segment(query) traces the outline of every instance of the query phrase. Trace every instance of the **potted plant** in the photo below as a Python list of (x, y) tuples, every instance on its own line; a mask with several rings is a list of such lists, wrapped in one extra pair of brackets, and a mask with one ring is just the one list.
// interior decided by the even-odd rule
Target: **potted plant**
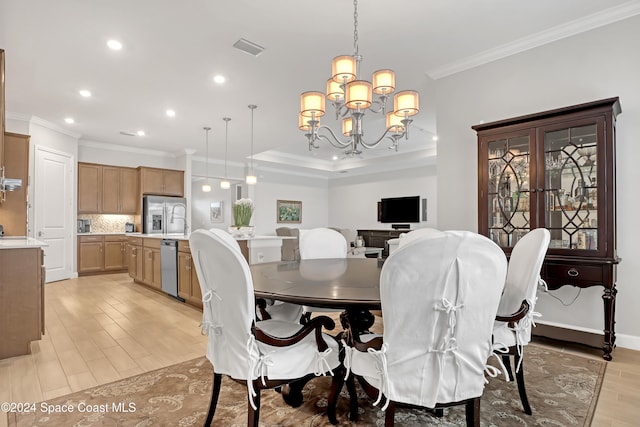
[(244, 236), (249, 237), (253, 235), (253, 228), (249, 225), (252, 215), (254, 209), (254, 205), (251, 199), (246, 198), (242, 198), (233, 203), (234, 233), (232, 234), (239, 236)]

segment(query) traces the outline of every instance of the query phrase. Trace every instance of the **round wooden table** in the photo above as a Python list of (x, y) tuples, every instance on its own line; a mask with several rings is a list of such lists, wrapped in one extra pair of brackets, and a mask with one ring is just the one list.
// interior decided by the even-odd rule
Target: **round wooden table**
[(259, 264), (255, 264), (250, 267), (253, 279), (255, 296), (259, 298), (267, 298), (309, 306), (327, 308), (356, 309), (380, 309), (379, 281), (382, 262), (373, 258), (346, 258), (344, 259), (317, 259)]

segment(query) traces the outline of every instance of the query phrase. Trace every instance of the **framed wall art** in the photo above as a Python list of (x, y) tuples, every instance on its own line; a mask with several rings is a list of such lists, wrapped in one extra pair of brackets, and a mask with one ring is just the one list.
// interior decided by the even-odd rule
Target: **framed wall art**
[(281, 200), (277, 200), (277, 223), (294, 223), (301, 224), (302, 206), (302, 201)]

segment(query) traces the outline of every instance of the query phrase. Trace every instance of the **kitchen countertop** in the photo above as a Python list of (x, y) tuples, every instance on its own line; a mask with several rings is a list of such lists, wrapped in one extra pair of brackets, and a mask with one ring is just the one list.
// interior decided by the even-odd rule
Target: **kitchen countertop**
[[(189, 240), (190, 233), (185, 234), (181, 233), (171, 234), (144, 234), (140, 232), (131, 232), (127, 233), (123, 232), (92, 232), (90, 233), (77, 233), (78, 236), (120, 235), (124, 235), (132, 237), (153, 238), (160, 239)], [(281, 240), (290, 239), (296, 239), (296, 237), (290, 236), (261, 235), (250, 237), (239, 237), (235, 240), (270, 240), (277, 239)]]
[(41, 241), (34, 238), (23, 236), (9, 236), (5, 237), (0, 237), (0, 249), (20, 249), (41, 247), (45, 247), (50, 246), (46, 243)]

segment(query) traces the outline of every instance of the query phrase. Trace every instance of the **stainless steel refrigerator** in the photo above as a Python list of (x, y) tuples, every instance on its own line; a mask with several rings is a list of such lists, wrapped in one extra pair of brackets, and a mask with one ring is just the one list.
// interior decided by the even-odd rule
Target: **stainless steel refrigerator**
[(186, 199), (179, 197), (149, 196), (143, 196), (143, 233), (148, 234), (186, 234), (188, 231), (188, 224), (186, 216)]

